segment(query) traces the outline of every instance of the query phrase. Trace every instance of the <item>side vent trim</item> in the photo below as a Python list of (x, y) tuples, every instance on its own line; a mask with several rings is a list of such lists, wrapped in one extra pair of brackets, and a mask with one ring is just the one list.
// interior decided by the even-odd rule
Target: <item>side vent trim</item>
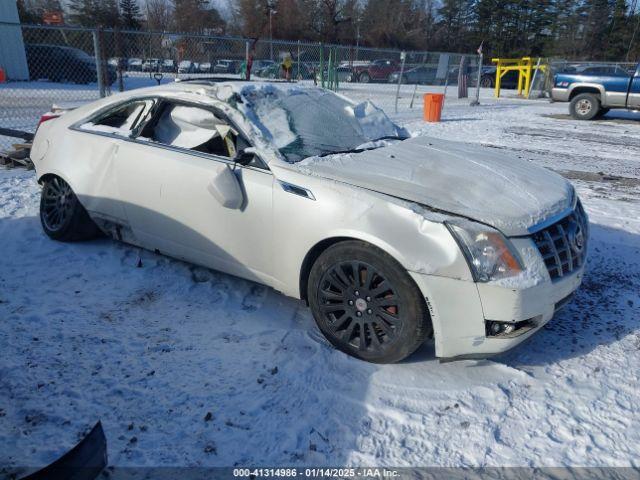
[(315, 201), (316, 199), (312, 192), (306, 188), (302, 187), (282, 181), (278, 181), (285, 192), (289, 193), (309, 199)]

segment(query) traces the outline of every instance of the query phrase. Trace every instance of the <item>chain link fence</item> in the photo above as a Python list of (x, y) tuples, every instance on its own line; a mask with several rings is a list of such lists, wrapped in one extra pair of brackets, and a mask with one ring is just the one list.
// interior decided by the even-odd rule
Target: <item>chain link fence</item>
[[(155, 32), (91, 29), (66, 26), (40, 26), (0, 23), (0, 43), (10, 37), (16, 46), (9, 54), (1, 52), (0, 66), (6, 73), (7, 81), (0, 85), (0, 127), (33, 132), (41, 115), (56, 105), (63, 106), (91, 101), (116, 92), (173, 81), (177, 78), (208, 77), (244, 79), (249, 71), (252, 80), (289, 78), (296, 81), (312, 83), (338, 90), (348, 95), (350, 91), (367, 92), (373, 102), (388, 110), (418, 105), (419, 96), (426, 91), (444, 92), (450, 96), (458, 94), (458, 80), (462, 78), (472, 97), (481, 71), (478, 67), (478, 56), (452, 53), (425, 52), (378, 49), (350, 45), (326, 45), (298, 41), (256, 40), (234, 37)], [(4, 148), (15, 142), (14, 138), (0, 135), (0, 148)], [(288, 72), (282, 65), (290, 64)]]

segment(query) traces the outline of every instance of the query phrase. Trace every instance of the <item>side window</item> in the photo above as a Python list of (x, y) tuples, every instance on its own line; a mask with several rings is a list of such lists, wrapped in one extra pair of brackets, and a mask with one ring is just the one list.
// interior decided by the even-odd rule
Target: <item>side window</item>
[(168, 103), (161, 110), (155, 122), (150, 122), (141, 132), (139, 139), (157, 142), (163, 144), (229, 158), (235, 157), (238, 150), (245, 148), (249, 146), (234, 128), (221, 116), (207, 109), (196, 107)]
[(149, 100), (134, 101), (120, 106), (115, 109), (102, 113), (80, 126), (81, 130), (96, 131), (129, 137), (136, 126), (145, 118), (152, 108), (154, 101), (149, 99)]

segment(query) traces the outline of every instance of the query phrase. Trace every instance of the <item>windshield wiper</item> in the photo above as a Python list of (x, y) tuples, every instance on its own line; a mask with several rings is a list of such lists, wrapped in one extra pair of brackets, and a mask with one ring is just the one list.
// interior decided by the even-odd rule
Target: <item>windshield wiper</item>
[(335, 151), (327, 151), (322, 153), (317, 156), (322, 157), (338, 154), (357, 153), (360, 153), (364, 151), (370, 149), (357, 148), (353, 148), (355, 149), (350, 149)]
[(411, 137), (406, 137), (395, 135), (391, 135), (389, 136), (384, 136), (371, 141), (371, 142), (375, 142), (385, 140), (398, 140), (402, 141), (407, 139)]
[[(370, 150), (381, 148), (381, 146), (373, 146), (365, 148), (356, 148), (337, 151), (327, 151), (320, 154), (319, 157), (323, 157), (336, 154), (359, 153)], [(407, 137), (397, 136), (392, 135), (390, 136), (384, 136), (374, 140), (367, 141), (365, 144), (373, 143), (384, 140), (398, 140), (402, 141), (407, 139), (411, 137)]]

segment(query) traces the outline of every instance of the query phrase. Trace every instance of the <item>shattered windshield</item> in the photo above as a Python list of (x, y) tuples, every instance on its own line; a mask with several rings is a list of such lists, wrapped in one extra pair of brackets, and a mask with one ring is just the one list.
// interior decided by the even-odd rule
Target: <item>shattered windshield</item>
[(265, 136), (286, 158), (289, 162), (295, 163), (309, 157), (376, 147), (382, 145), (366, 145), (375, 140), (393, 138), (402, 139), (409, 138), (406, 130), (394, 124), (383, 111), (369, 102), (356, 105), (329, 91), (318, 88), (290, 87), (278, 87), (271, 85), (246, 87), (242, 94), (246, 102), (247, 113)]

